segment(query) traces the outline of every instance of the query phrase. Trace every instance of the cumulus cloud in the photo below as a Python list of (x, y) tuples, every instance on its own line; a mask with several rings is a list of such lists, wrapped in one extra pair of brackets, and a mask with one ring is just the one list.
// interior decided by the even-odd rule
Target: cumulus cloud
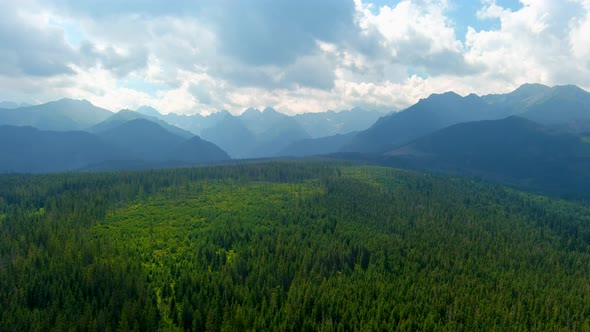
[(38, 23), (48, 20), (43, 15), (24, 12), (12, 1), (0, 2), (0, 74), (15, 76), (25, 75), (38, 76), (51, 76), (63, 74), (74, 74), (70, 65), (76, 61), (76, 51), (67, 44), (62, 30), (55, 28), (44, 26)]
[(204, 18), (214, 29), (220, 41), (221, 50), (244, 63), (252, 65), (285, 65), (293, 63), (299, 56), (311, 54), (316, 48), (316, 40), (331, 42), (337, 42), (345, 39), (346, 35), (354, 32), (354, 18), (355, 10), (354, 5), (351, 1), (331, 0), (301, 0), (297, 1), (285, 0), (261, 0), (252, 2), (238, 1), (216, 1), (210, 10)]
[(467, 51), (466, 56), (469, 60), (487, 67), (487, 77), (505, 82), (510, 85), (528, 82), (536, 82), (548, 84), (565, 84), (570, 80), (579, 84), (585, 85), (588, 81), (577, 76), (575, 55), (572, 51), (570, 34), (572, 25), (583, 17), (588, 17), (588, 12), (581, 10), (580, 3), (575, 1), (527, 0), (523, 2), (523, 8), (515, 12), (501, 8), (493, 1), (488, 3), (478, 14), (482, 19), (500, 19), (500, 29), (488, 31), (476, 31), (471, 27), (468, 32), (466, 38)]
[(384, 6), (379, 9), (378, 13), (374, 14), (370, 7), (357, 0), (357, 8), (360, 12), (359, 25), (366, 31), (367, 35), (372, 34), (381, 39), (380, 44), (386, 49), (394, 63), (420, 68), (432, 75), (439, 75), (447, 73), (462, 75), (476, 72), (478, 68), (465, 61), (463, 54), (464, 49), (462, 43), (456, 39), (453, 25), (449, 18), (445, 16), (448, 6), (445, 1), (416, 1), (404, 0), (392, 7)]
[[(252, 2), (224, 0), (184, 1), (141, 0), (121, 1), (23, 0), (18, 2), (0, 2), (0, 99), (29, 102), (44, 101), (63, 97), (84, 98), (112, 110), (150, 105), (163, 112), (208, 113), (223, 109), (238, 113), (250, 106), (262, 108), (268, 105), (289, 113), (351, 108), (357, 106), (386, 110), (401, 109), (430, 94), (453, 90), (461, 94), (506, 92), (525, 82), (538, 82), (548, 84), (577, 84), (590, 89), (590, 0), (521, 0), (521, 9), (511, 10), (492, 0), (483, 0), (473, 19), (493, 24), (458, 28), (452, 10), (462, 3), (456, 0), (404, 0), (373, 5), (370, 0), (264, 0)], [(79, 30), (77, 40), (73, 43), (68, 25)], [(468, 31), (463, 37), (457, 31)], [(131, 81), (145, 84), (125, 84)]]

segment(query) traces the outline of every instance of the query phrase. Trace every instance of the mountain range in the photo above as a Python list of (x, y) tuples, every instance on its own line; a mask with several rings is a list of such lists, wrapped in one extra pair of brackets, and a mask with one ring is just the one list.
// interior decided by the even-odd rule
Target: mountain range
[(383, 155), (386, 164), (422, 170), (465, 174), (513, 184), (544, 193), (577, 195), (588, 192), (590, 181), (590, 141), (588, 137), (555, 130), (518, 116), (512, 116), (498, 120), (486, 120), (456, 124), (420, 138), (400, 147), (387, 151)]
[(173, 167), (227, 161), (231, 158), (222, 150), (212, 143), (203, 140), (196, 136), (185, 138), (167, 130), (158, 124), (145, 119), (134, 119), (95, 134), (83, 131), (54, 131), (42, 130), (28, 126), (0, 126), (0, 172), (14, 172), (37, 173), (76, 171), (88, 169), (100, 170), (144, 168)]
[(93, 106), (90, 102), (66, 99), (40, 105), (0, 109), (0, 162), (0, 171), (41, 172), (87, 169), (110, 169), (177, 166), (228, 160), (232, 158), (264, 158), (282, 156), (299, 157), (321, 155), (381, 163), (385, 165), (430, 171), (468, 174), (556, 195), (590, 196), (590, 151), (590, 93), (571, 85), (550, 87), (538, 84), (526, 84), (509, 93), (480, 96), (473, 94), (461, 96), (453, 92), (432, 95), (403, 110), (385, 115), (360, 109), (338, 112), (331, 111), (288, 116), (268, 107), (261, 111), (252, 107), (237, 116), (223, 110), (207, 116), (163, 114), (148, 106), (141, 107), (137, 111), (125, 110), (115, 113)]
[(153, 108), (148, 106), (142, 106), (136, 111), (144, 115), (154, 117), (184, 129), (202, 137), (218, 145), (229, 153), (233, 158), (249, 158), (272, 157), (289, 152), (288, 147), (296, 142), (313, 138), (322, 138), (327, 136), (347, 134), (368, 128), (383, 114), (376, 111), (370, 111), (359, 108), (341, 112), (330, 111), (315, 113), (306, 113), (290, 116), (281, 113), (272, 108), (268, 107), (261, 111), (255, 108), (249, 108), (239, 115), (235, 116), (224, 110), (205, 116), (198, 114), (189, 116), (185, 115), (169, 114), (163, 115)]
[(25, 126), (31, 126), (40, 129), (46, 130), (65, 131), (84, 130), (93, 125), (105, 120), (114, 114), (111, 111), (97, 107), (85, 100), (62, 99), (60, 100), (39, 105), (13, 108), (0, 109), (0, 125)]
[[(0, 152), (1, 158), (0, 172), (47, 172), (70, 171), (85, 169), (100, 170), (131, 168), (165, 167), (222, 161), (230, 159), (230, 155), (236, 158), (255, 158), (276, 156), (292, 143), (312, 137), (298, 120), (306, 117), (288, 116), (268, 107), (262, 111), (252, 108), (247, 110), (239, 116), (235, 116), (224, 110), (207, 116), (195, 115), (190, 116), (171, 114), (163, 115), (153, 108), (145, 106), (135, 111), (125, 109), (115, 113), (95, 106), (85, 100), (62, 99), (41, 105), (23, 106), (8, 101), (1, 104), (7, 107), (0, 110), (0, 120), (3, 142)], [(352, 111), (336, 112), (332, 111), (311, 116), (318, 122), (330, 122), (324, 128), (328, 133), (337, 132), (369, 122), (380, 113), (356, 109)], [(314, 134), (319, 135), (318, 130), (314, 129)], [(201, 138), (194, 133), (199, 131)]]
[(503, 95), (491, 95), (480, 97), (473, 94), (464, 97), (452, 92), (441, 94), (435, 94), (402, 111), (381, 118), (372, 126), (366, 130), (362, 131), (345, 147), (340, 151), (349, 152), (378, 153), (454, 124), (471, 121), (501, 119), (515, 114), (547, 126), (562, 127), (569, 123), (590, 123), (590, 94), (575, 86), (557, 86), (552, 88), (538, 84), (525, 84), (514, 91)]
[(390, 166), (446, 173), (466, 174), (509, 184), (543, 193), (564, 197), (590, 197), (590, 143), (588, 125), (590, 118), (590, 93), (574, 86), (558, 86), (552, 88), (536, 84), (526, 84), (509, 94), (482, 96), (470, 95), (462, 97), (454, 93), (433, 95), (400, 112), (383, 117), (368, 129), (359, 133), (344, 147), (333, 146), (334, 157), (369, 161)]

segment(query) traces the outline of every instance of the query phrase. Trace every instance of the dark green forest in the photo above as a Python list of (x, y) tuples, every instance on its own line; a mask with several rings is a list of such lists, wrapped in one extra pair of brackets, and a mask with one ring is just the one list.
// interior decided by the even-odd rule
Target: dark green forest
[(590, 207), (584, 204), (547, 198), (472, 179), (323, 161), (272, 162), (194, 168), (108, 173), (70, 173), (47, 175), (0, 175), (0, 331), (112, 331), (116, 330), (273, 331), (475, 331), (480, 330), (515, 331), (590, 331)]

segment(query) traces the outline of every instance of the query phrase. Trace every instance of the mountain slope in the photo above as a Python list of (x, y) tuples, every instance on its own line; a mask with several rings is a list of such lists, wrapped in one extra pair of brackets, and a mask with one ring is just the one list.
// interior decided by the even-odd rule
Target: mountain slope
[(441, 94), (435, 94), (402, 111), (381, 118), (372, 126), (366, 130), (360, 132), (342, 151), (353, 152), (375, 153), (384, 151), (393, 146), (400, 145), (443, 128), (457, 123), (497, 117), (490, 105), (476, 95), (462, 97), (452, 92)]
[(297, 157), (321, 155), (326, 155), (340, 151), (343, 147), (350, 143), (352, 139), (356, 136), (357, 132), (353, 132), (346, 134), (340, 134), (331, 136), (301, 140), (291, 143), (277, 154), (280, 156), (292, 156)]
[(240, 118), (235, 117), (228, 112), (219, 121), (219, 122), (211, 127), (203, 130), (201, 135), (203, 139), (213, 142), (225, 151), (231, 156), (235, 158), (247, 158), (251, 150), (255, 149), (257, 143), (256, 138), (243, 123)]
[(298, 114), (293, 117), (312, 138), (317, 138), (331, 136), (364, 130), (373, 125), (378, 118), (385, 114), (375, 111), (370, 111), (359, 108), (355, 108), (348, 111), (339, 111), (341, 112), (330, 111), (315, 113), (308, 113)]
[(171, 125), (172, 125), (190, 132), (195, 135), (201, 136), (204, 130), (214, 127), (230, 113), (226, 110), (223, 110), (204, 116), (200, 114), (184, 115), (172, 113), (164, 114), (159, 113), (156, 109), (148, 106), (142, 106), (136, 111), (142, 114), (154, 117), (164, 121)]
[(19, 126), (31, 126), (39, 129), (50, 130), (63, 131), (82, 130), (103, 121), (113, 114), (112, 112), (95, 106), (85, 100), (62, 99), (57, 101), (34, 106), (24, 107), (13, 109), (0, 109), (0, 124)]
[(197, 136), (195, 136), (181, 143), (174, 148), (172, 150), (168, 157), (169, 160), (174, 161), (178, 161), (190, 163), (207, 163), (231, 160), (230, 156), (218, 146), (211, 142), (202, 139)]
[(77, 170), (89, 164), (100, 162), (106, 160), (123, 159), (125, 155), (123, 151), (112, 146), (95, 136), (86, 132), (63, 132), (45, 131), (30, 127), (0, 126), (0, 172), (14, 172), (37, 173), (70, 171)]
[(385, 153), (391, 163), (413, 168), (448, 171), (481, 176), (491, 179), (504, 181), (551, 193), (579, 193), (590, 194), (588, 190), (590, 183), (590, 145), (578, 136), (555, 132), (529, 120), (513, 116), (505, 119), (472, 122), (459, 124), (446, 128), (416, 140), (409, 144)]
[(282, 117), (276, 117), (272, 123), (264, 132), (258, 134), (257, 137), (258, 144), (255, 150), (251, 151), (249, 155), (256, 157), (262, 157), (275, 156), (282, 150), (292, 143), (298, 141), (305, 139), (310, 138), (309, 134), (292, 118), (287, 116)]
[(505, 115), (518, 115), (545, 125), (559, 126), (580, 121), (590, 121), (590, 93), (587, 92), (576, 86), (570, 85), (550, 87), (538, 84), (524, 84), (513, 92), (505, 94), (482, 96), (484, 100)]
[(522, 85), (512, 92), (505, 94), (493, 94), (482, 96), (481, 98), (488, 103), (511, 110), (512, 113), (522, 112), (532, 105), (536, 103), (544, 97), (548, 93), (552, 90), (550, 87), (540, 84), (527, 84)]
[(196, 136), (186, 139), (170, 132), (157, 123), (144, 119), (134, 119), (118, 126), (102, 132), (98, 134), (104, 140), (120, 148), (130, 152), (130, 159), (152, 162), (172, 162), (195, 163), (204, 163), (222, 161), (231, 159), (226, 152), (214, 144), (204, 140)]
[(547, 125), (556, 125), (570, 122), (581, 121), (586, 121), (590, 120), (590, 94), (576, 86), (568, 85), (570, 86), (555, 86), (545, 93), (541, 99), (526, 108), (526, 111), (522, 113), (522, 116), (539, 123)]
[(139, 118), (124, 123), (112, 128), (97, 133), (97, 135), (107, 142), (123, 149), (131, 152), (134, 159), (139, 159), (149, 161), (161, 161), (166, 160), (171, 148), (177, 146), (186, 139), (170, 132), (157, 123), (144, 119)]
[(157, 124), (171, 133), (186, 139), (193, 137), (194, 135), (187, 131), (169, 124), (167, 122), (154, 117), (130, 110), (121, 110), (102, 122), (95, 125), (88, 129), (90, 132), (97, 133), (101, 133), (115, 128), (129, 121), (139, 119), (145, 120)]

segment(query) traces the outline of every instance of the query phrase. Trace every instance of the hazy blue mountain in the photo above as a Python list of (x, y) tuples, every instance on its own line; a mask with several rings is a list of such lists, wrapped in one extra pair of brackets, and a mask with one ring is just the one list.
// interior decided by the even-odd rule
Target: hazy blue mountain
[(576, 86), (570, 85), (566, 86), (555, 86), (548, 91), (536, 102), (528, 106), (522, 116), (539, 123), (549, 125), (554, 125), (583, 120), (585, 121), (590, 120), (590, 94)]
[(150, 122), (157, 123), (159, 126), (176, 135), (186, 139), (193, 137), (194, 135), (187, 131), (169, 124), (166, 121), (134, 111), (128, 110), (121, 110), (102, 122), (95, 125), (88, 129), (90, 132), (97, 133), (101, 133), (117, 127), (132, 120), (139, 119), (147, 120)]
[(399, 166), (421, 169), (453, 172), (480, 176), (490, 179), (503, 181), (550, 193), (577, 193), (586, 192), (590, 182), (590, 145), (587, 138), (553, 131), (541, 125), (520, 117), (513, 116), (503, 119), (471, 122), (454, 125), (418, 139), (404, 146), (390, 151), (385, 154), (390, 163)]
[(24, 107), (13, 109), (0, 109), (0, 124), (19, 126), (31, 126), (40, 129), (62, 131), (82, 130), (103, 121), (113, 114), (112, 112), (95, 106), (85, 100), (63, 99), (39, 105)]
[(562, 126), (580, 121), (586, 121), (590, 120), (590, 93), (587, 92), (576, 86), (570, 85), (550, 87), (538, 84), (524, 84), (513, 92), (507, 94), (482, 96), (482, 98), (496, 109), (501, 110), (506, 115), (518, 115), (542, 124), (558, 126)]
[(351, 110), (338, 112), (330, 111), (315, 113), (308, 113), (298, 114), (293, 117), (312, 138), (317, 138), (349, 133), (351, 132), (365, 130), (375, 123), (378, 118), (385, 115), (377, 111), (370, 111), (359, 108), (355, 108)]
[(148, 106), (141, 106), (136, 110), (137, 112), (142, 114), (160, 119), (164, 119), (165, 115), (162, 114), (157, 110), (152, 107)]
[(173, 113), (163, 114), (157, 110), (152, 107), (148, 106), (142, 106), (136, 110), (137, 112), (148, 116), (152, 118), (156, 118), (162, 120), (171, 125), (193, 133), (195, 135), (200, 135), (201, 131), (199, 129), (203, 124), (203, 119), (204, 117), (199, 114), (191, 115), (181, 115)]
[(297, 157), (321, 155), (331, 154), (340, 151), (345, 146), (350, 143), (357, 133), (357, 131), (345, 134), (339, 134), (331, 136), (317, 138), (313, 138), (301, 140), (292, 143), (278, 153), (279, 156), (292, 156)]
[[(260, 135), (267, 131), (273, 126), (276, 121), (281, 121), (286, 118), (291, 118), (295, 120), (304, 131), (314, 138), (329, 136), (363, 130), (371, 126), (383, 113), (356, 108), (348, 111), (339, 111), (341, 112), (330, 111), (315, 113), (306, 113), (293, 116), (288, 116), (277, 111), (269, 107), (262, 111), (255, 108), (249, 108), (240, 115), (237, 116), (248, 129), (255, 135)], [(189, 115), (179, 115), (174, 113), (162, 114), (157, 110), (149, 106), (143, 106), (137, 109), (139, 113), (160, 119), (170, 124), (189, 131), (196, 135), (201, 135), (203, 131), (214, 127), (219, 128), (218, 123), (224, 121), (229, 112), (224, 110), (205, 116), (199, 114)]]
[(529, 107), (540, 101), (551, 89), (550, 87), (540, 84), (527, 84), (522, 85), (512, 92), (505, 94), (493, 94), (482, 96), (483, 100), (490, 104), (510, 110), (510, 113), (522, 113)]
[(244, 125), (241, 119), (233, 116), (228, 111), (219, 122), (210, 128), (204, 129), (201, 136), (205, 139), (214, 143), (227, 152), (234, 158), (246, 158), (250, 157), (250, 151), (256, 148), (257, 142), (256, 138), (252, 132)]
[(186, 139), (170, 132), (159, 124), (146, 119), (138, 118), (118, 125), (108, 129), (98, 132), (97, 135), (107, 142), (122, 149), (132, 153), (133, 159), (137, 159), (149, 161), (160, 161), (167, 160), (171, 149), (183, 142)]
[(457, 123), (493, 118), (497, 118), (499, 114), (495, 112), (492, 106), (479, 97), (473, 94), (464, 97), (452, 92), (441, 94), (434, 94), (425, 99), (421, 99), (418, 103), (402, 111), (380, 118), (373, 126), (357, 134), (350, 143), (342, 150), (348, 152), (354, 152), (375, 153), (384, 151), (393, 146), (404, 144), (412, 140), (435, 131)]
[(202, 137), (216, 144), (228, 152), (232, 157), (241, 158), (248, 158), (269, 157), (275, 155), (284, 148), (291, 143), (306, 138), (310, 137), (293, 118), (278, 112), (271, 108), (267, 108), (262, 112), (256, 109), (250, 108), (239, 116), (234, 116), (227, 112), (217, 115), (218, 119), (217, 123), (213, 126), (203, 130)]
[(245, 122), (259, 121), (262, 116), (262, 112), (259, 110), (255, 108), (249, 107), (251, 108), (246, 109), (243, 113), (239, 115), (239, 118)]
[(218, 146), (211, 142), (204, 140), (197, 136), (193, 137), (184, 141), (172, 149), (168, 159), (172, 161), (178, 161), (190, 163), (199, 163), (197, 164), (225, 161), (232, 159), (227, 153)]
[(50, 172), (73, 171), (92, 163), (123, 158), (125, 154), (122, 150), (115, 148), (92, 134), (80, 131), (68, 132), (44, 131), (32, 127), (0, 126), (0, 172), (18, 172), (35, 173)]
[(290, 117), (278, 112), (271, 108), (266, 108), (260, 115), (257, 129), (247, 125), (250, 130), (255, 134), (258, 144), (256, 148), (250, 152), (250, 157), (264, 157), (275, 156), (290, 144), (294, 142), (309, 138), (309, 135), (293, 117)]
[(149, 162), (161, 162), (168, 161), (192, 163), (201, 163), (221, 161), (230, 159), (227, 153), (214, 144), (203, 140), (197, 136), (193, 136), (187, 139), (173, 133), (163, 127), (158, 123), (145, 119), (134, 119), (99, 133), (97, 134), (105, 141), (126, 151), (129, 151), (130, 155), (127, 159), (148, 161)]
[[(250, 108), (239, 116), (234, 116), (225, 110), (206, 116), (184, 116), (172, 114), (158, 116), (161, 120), (170, 123), (183, 123), (185, 128), (189, 129), (194, 133), (199, 132), (201, 137), (216, 144), (235, 158), (249, 158), (273, 156), (292, 142), (302, 139), (309, 138), (308, 134), (294, 118), (278, 112), (271, 108), (267, 108), (262, 112), (256, 109)], [(154, 108), (143, 107), (139, 109), (143, 116), (160, 114)], [(191, 124), (187, 125), (190, 121), (195, 121)]]
[(253, 108), (249, 108), (238, 117), (253, 134), (258, 136), (262, 135), (266, 135), (267, 132), (272, 131), (276, 126), (279, 122), (283, 128), (287, 128), (291, 126), (301, 128), (299, 124), (292, 118), (269, 107), (267, 107), (262, 112)]
[(185, 130), (197, 135), (201, 136), (204, 130), (214, 127), (230, 113), (226, 110), (224, 110), (204, 116), (200, 114), (186, 115), (181, 115), (173, 113), (163, 114), (151, 107), (147, 106), (141, 106), (137, 111), (142, 114), (154, 117), (164, 121), (169, 124)]
[(170, 119), (171, 123), (181, 122), (186, 123), (186, 127), (182, 127), (196, 134), (201, 135), (205, 129), (211, 128), (216, 126), (219, 122), (223, 120), (229, 115), (232, 115), (226, 110), (222, 110), (211, 114), (210, 115), (204, 116), (197, 114), (190, 116), (179, 115), (173, 114), (169, 114), (167, 119)]

